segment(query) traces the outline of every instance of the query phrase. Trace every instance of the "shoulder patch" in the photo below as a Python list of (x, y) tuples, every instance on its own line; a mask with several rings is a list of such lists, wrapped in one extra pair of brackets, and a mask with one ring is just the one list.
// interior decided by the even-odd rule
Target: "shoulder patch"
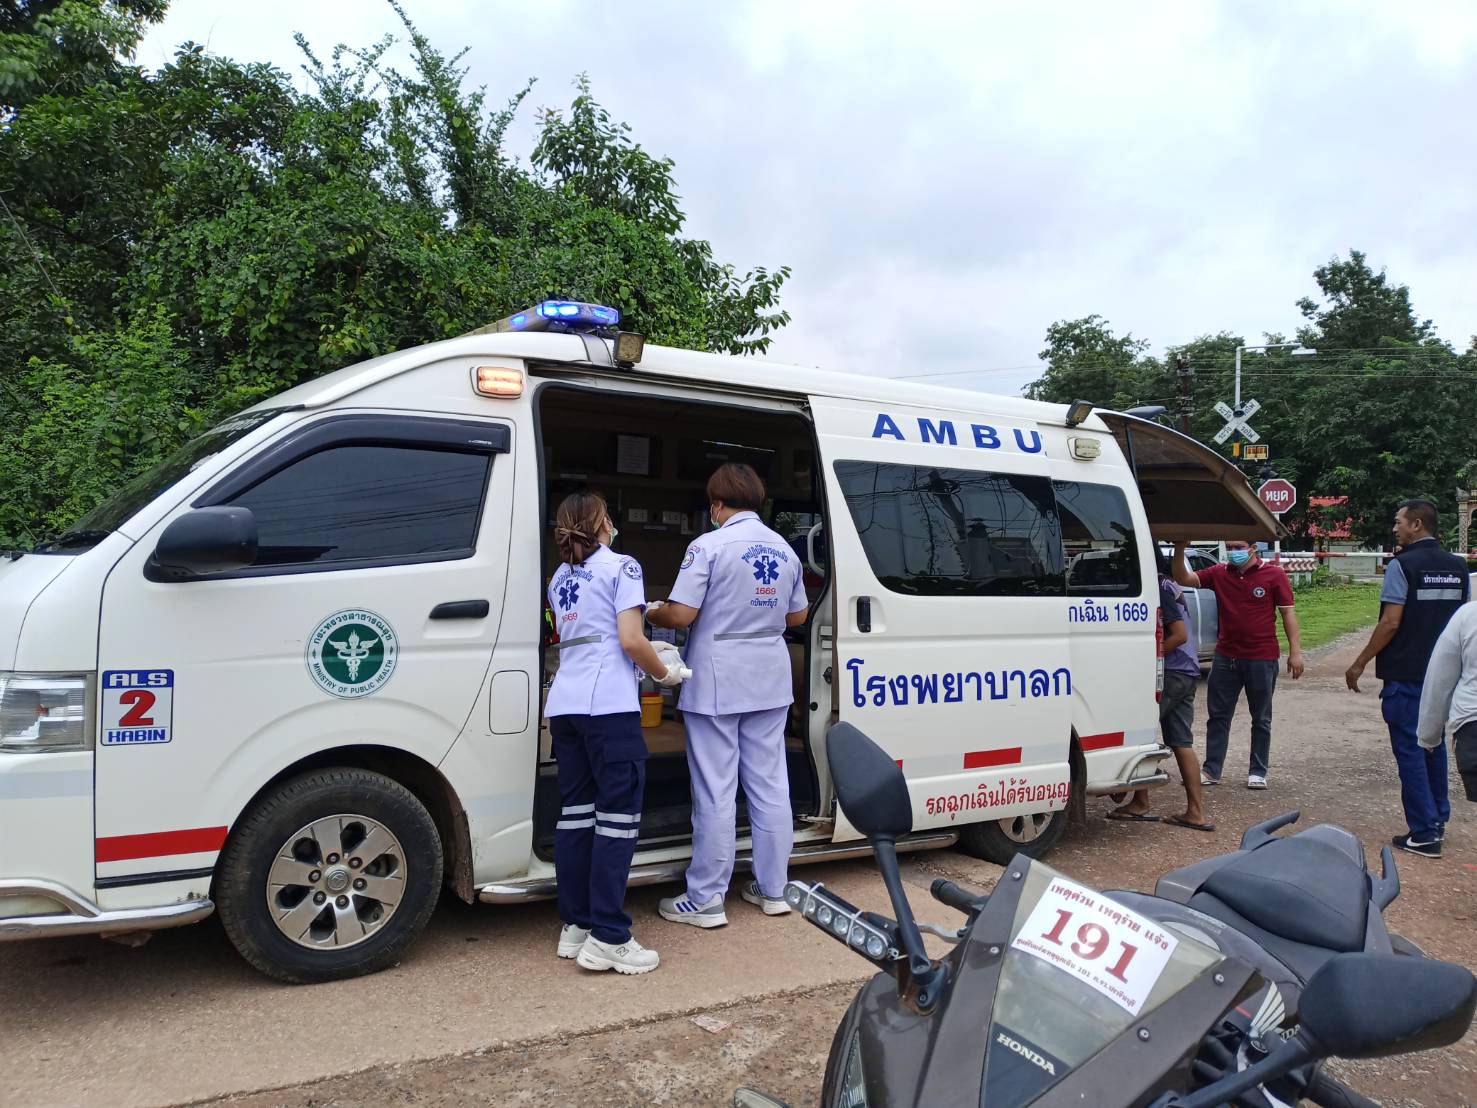
[(638, 581), (643, 580), (642, 570), (638, 563), (633, 559), (624, 559), (622, 571), (625, 576), (633, 580)]
[(695, 544), (688, 547), (680, 565), (680, 569), (685, 570), (691, 567), (695, 562), (699, 549)]

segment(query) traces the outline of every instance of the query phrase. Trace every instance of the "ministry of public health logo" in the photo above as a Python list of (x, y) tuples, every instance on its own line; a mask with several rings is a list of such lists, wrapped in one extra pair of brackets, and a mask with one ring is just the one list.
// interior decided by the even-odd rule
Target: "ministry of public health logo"
[(394, 630), (384, 618), (368, 610), (350, 609), (337, 612), (320, 622), (308, 638), (305, 663), (312, 678), (323, 690), (336, 697), (354, 699), (370, 695), (384, 686), (392, 676), (398, 660), (398, 643)]

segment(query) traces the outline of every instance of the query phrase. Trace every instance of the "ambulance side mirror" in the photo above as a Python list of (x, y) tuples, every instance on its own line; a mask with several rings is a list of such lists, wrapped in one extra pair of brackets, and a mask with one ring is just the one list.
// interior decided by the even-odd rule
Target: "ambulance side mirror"
[(252, 512), (247, 508), (222, 506), (196, 509), (174, 520), (164, 529), (146, 566), (145, 575), (149, 580), (176, 581), (191, 577), (232, 571), (255, 563), (258, 550), (257, 524)]

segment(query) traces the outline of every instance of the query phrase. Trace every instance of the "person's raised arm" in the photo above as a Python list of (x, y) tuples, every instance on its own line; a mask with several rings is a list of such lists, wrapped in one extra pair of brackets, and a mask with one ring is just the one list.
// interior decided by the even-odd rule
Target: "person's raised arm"
[(1190, 570), (1186, 561), (1187, 542), (1177, 542), (1173, 553), (1171, 568), (1174, 579), (1182, 588), (1202, 588), (1201, 582), (1198, 574)]
[(697, 619), (700, 609), (681, 603), (670, 601), (662, 602), (658, 601), (649, 606), (646, 613), (646, 619), (652, 626), (672, 630), (687, 628)]

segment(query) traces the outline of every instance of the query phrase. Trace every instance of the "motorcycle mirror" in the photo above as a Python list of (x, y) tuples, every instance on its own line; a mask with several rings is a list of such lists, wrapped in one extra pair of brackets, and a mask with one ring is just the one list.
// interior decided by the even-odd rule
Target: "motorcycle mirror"
[(1450, 1045), (1460, 1039), (1469, 1029), (1477, 1003), (1477, 978), (1463, 966), (1406, 956), (1349, 953), (1336, 956), (1312, 975), (1299, 1001), (1301, 1034), (1320, 1055), (1357, 1059), (1409, 1053)]
[(842, 722), (831, 727), (827, 734), (827, 757), (838, 800), (852, 824), (870, 839), (894, 839), (912, 831), (912, 806), (904, 776), (895, 760), (853, 725)]

